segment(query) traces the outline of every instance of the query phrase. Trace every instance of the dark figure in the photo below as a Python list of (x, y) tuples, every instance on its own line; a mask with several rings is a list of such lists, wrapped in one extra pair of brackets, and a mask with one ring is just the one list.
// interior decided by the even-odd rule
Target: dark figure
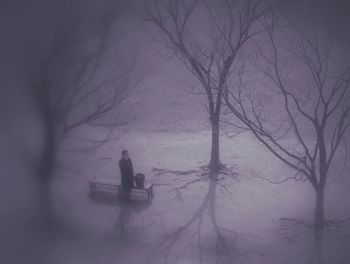
[(123, 150), (122, 153), (122, 157), (119, 162), (119, 165), (121, 173), (121, 185), (123, 190), (127, 192), (130, 192), (131, 188), (135, 187), (134, 182), (134, 175), (132, 163), (131, 158), (130, 160), (128, 152), (127, 150)]

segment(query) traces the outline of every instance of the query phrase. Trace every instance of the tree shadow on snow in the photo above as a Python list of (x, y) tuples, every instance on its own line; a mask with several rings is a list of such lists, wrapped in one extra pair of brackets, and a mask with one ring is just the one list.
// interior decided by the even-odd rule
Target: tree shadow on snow
[(350, 219), (329, 221), (326, 227), (322, 230), (316, 229), (311, 225), (297, 219), (281, 218), (279, 221), (279, 230), (281, 237), (291, 243), (305, 243), (304, 247), (306, 251), (305, 260), (301, 260), (293, 263), (312, 264), (325, 264), (329, 263), (336, 264), (341, 264), (350, 263), (350, 253), (348, 249), (350, 248)]
[[(230, 169), (221, 174), (211, 175), (206, 167), (201, 167), (195, 170), (181, 171), (153, 168), (155, 175), (160, 177), (166, 175), (171, 175), (176, 176), (165, 185), (174, 186), (171, 190), (176, 193), (174, 199), (182, 203), (183, 199), (181, 196), (182, 192), (193, 184), (197, 184), (205, 182), (208, 186), (205, 194), (199, 205), (189, 219), (180, 226), (171, 232), (167, 232), (158, 242), (154, 244), (145, 263), (153, 264), (160, 263), (179, 263), (186, 258), (186, 252), (195, 250), (194, 245), (196, 244), (196, 251), (197, 258), (193, 263), (236, 263), (240, 257), (255, 253), (250, 251), (243, 255), (245, 250), (238, 242), (239, 233), (225, 229), (218, 224), (216, 208), (215, 204), (218, 190), (226, 191), (230, 192), (221, 181), (228, 178), (237, 179), (237, 174)], [(348, 250), (350, 247), (350, 219), (329, 221), (327, 227), (322, 231), (314, 229), (311, 225), (295, 219), (281, 218), (278, 223), (278, 232), (281, 239), (289, 244), (284, 249), (285, 244), (279, 245), (282, 252), (291, 245), (291, 252), (302, 249), (301, 255), (296, 254), (289, 261), (294, 264), (341, 264), (350, 263), (350, 254)], [(203, 235), (205, 228), (203, 223), (205, 218), (209, 219), (214, 236), (213, 240), (209, 243), (211, 248), (205, 248), (208, 238)], [(262, 256), (268, 254), (270, 252), (262, 252)], [(277, 250), (274, 254), (281, 254)], [(211, 250), (212, 256), (208, 254)], [(263, 246), (262, 251), (266, 250)]]
[[(206, 193), (200, 204), (190, 218), (172, 232), (168, 232), (155, 244), (150, 252), (146, 263), (180, 263), (187, 251), (193, 251), (196, 244), (197, 258), (194, 263), (208, 263), (205, 256), (210, 250), (215, 259), (209, 263), (234, 263), (234, 257), (235, 232), (227, 230), (220, 226), (217, 220), (217, 215), (215, 203), (218, 187), (226, 188), (220, 181), (226, 177), (236, 177), (236, 173), (229, 169), (222, 173), (218, 174), (211, 174), (205, 165), (195, 170), (181, 171), (153, 168), (156, 176), (162, 176), (166, 174), (171, 174), (176, 176), (174, 180), (169, 183), (169, 185), (176, 185), (171, 190), (176, 192), (175, 200), (182, 201), (181, 194), (183, 190), (196, 183), (203, 182), (208, 182), (208, 187)], [(214, 233), (214, 239), (209, 243), (211, 248), (207, 250), (204, 245), (208, 242), (204, 240), (204, 220), (208, 220)]]

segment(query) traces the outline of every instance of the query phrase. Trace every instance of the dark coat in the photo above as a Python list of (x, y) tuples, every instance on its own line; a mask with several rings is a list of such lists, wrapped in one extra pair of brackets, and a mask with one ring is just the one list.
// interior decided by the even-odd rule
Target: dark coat
[(121, 184), (123, 189), (127, 191), (131, 191), (129, 190), (134, 187), (134, 175), (132, 163), (131, 159), (126, 159), (122, 158), (119, 162), (119, 165), (121, 173)]

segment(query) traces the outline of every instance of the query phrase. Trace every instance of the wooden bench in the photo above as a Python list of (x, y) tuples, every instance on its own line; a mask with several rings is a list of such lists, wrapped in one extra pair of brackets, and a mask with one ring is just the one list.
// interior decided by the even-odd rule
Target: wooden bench
[[(90, 195), (94, 195), (98, 189), (108, 191), (117, 192), (118, 196), (119, 195), (123, 192), (121, 185), (117, 181), (117, 180), (102, 178), (98, 178), (94, 177), (89, 181), (90, 191)], [(153, 188), (153, 184), (145, 184), (144, 188), (142, 189), (136, 188), (132, 188), (131, 191), (131, 195), (135, 195), (137, 196), (146, 194), (148, 200), (154, 197)]]
[(142, 195), (146, 194), (147, 195), (147, 199), (149, 200), (154, 197), (153, 188), (153, 184), (145, 184), (143, 189), (137, 188), (132, 188), (131, 191), (131, 195)]

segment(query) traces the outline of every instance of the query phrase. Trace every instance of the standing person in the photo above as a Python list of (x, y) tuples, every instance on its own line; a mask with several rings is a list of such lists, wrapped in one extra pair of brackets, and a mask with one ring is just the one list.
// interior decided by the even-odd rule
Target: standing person
[(119, 162), (120, 172), (121, 170), (121, 183), (123, 191), (124, 191), (128, 194), (133, 187), (135, 186), (134, 183), (134, 175), (132, 162), (130, 158), (127, 150), (124, 150), (121, 152), (122, 156), (122, 157)]

